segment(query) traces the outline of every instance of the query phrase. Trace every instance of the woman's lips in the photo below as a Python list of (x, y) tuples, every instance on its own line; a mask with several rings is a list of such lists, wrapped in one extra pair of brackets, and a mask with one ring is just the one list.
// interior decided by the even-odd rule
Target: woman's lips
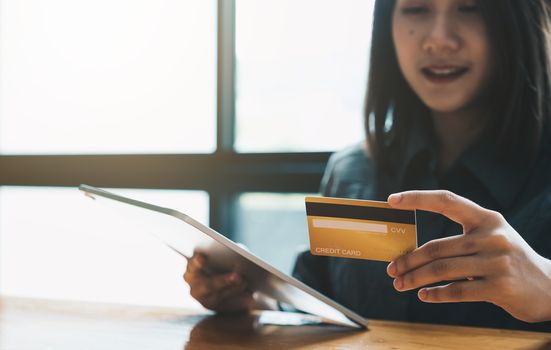
[(429, 67), (422, 68), (421, 71), (424, 77), (429, 81), (436, 84), (440, 84), (449, 83), (454, 81), (458, 79), (469, 71), (469, 67), (449, 66), (427, 66)]

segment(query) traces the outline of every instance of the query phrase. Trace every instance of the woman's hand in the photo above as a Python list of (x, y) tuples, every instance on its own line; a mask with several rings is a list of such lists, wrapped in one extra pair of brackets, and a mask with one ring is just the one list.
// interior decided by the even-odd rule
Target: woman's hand
[(421, 301), (432, 303), (486, 301), (499, 306), (518, 319), (530, 322), (551, 320), (551, 261), (537, 254), (507, 222), (500, 213), (483, 208), (469, 200), (447, 191), (408, 191), (389, 196), (388, 201), (392, 207), (402, 209), (417, 209), (439, 213), (462, 225), (464, 234), (430, 241), (412, 252), (397, 259), (388, 265), (387, 272), (394, 279), (394, 287), (399, 291), (405, 291), (444, 281), (453, 281), (448, 284), (420, 289), (417, 294)]
[(208, 264), (206, 256), (202, 254), (195, 253), (188, 261), (184, 279), (190, 286), (190, 292), (191, 296), (200, 302), (204, 307), (214, 311), (223, 312), (230, 312), (245, 311), (251, 309), (255, 303), (251, 292), (247, 290), (247, 284), (243, 277), (236, 273), (216, 274), (211, 273)]

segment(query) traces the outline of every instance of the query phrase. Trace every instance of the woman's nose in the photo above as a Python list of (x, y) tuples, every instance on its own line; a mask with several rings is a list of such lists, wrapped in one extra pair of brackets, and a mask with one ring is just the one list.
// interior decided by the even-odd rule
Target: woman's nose
[(427, 34), (423, 42), (423, 50), (433, 53), (444, 53), (457, 51), (460, 46), (460, 40), (455, 31), (453, 23), (449, 19), (444, 16), (436, 16), (433, 20), (428, 29)]

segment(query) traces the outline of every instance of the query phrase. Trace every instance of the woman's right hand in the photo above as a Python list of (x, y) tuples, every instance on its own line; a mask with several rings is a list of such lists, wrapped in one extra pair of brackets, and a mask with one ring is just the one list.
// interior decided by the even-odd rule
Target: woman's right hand
[(203, 254), (195, 253), (188, 261), (187, 267), (183, 277), (190, 287), (190, 294), (206, 308), (218, 312), (234, 312), (250, 310), (254, 304), (254, 300), (251, 291), (248, 290), (247, 282), (238, 273), (213, 274), (209, 272), (207, 257)]

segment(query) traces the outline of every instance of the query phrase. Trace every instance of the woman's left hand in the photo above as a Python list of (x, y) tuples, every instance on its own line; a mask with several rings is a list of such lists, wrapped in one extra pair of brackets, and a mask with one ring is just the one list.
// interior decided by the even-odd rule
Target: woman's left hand
[(433, 303), (486, 301), (499, 306), (518, 319), (530, 322), (537, 322), (551, 320), (551, 261), (537, 254), (507, 222), (500, 213), (483, 208), (469, 200), (448, 191), (408, 191), (389, 196), (388, 201), (392, 207), (402, 209), (417, 209), (439, 213), (462, 225), (464, 234), (433, 240), (388, 264), (387, 273), (394, 278), (394, 287), (399, 291), (405, 291), (444, 281), (452, 281), (444, 285), (422, 288), (417, 292), (421, 301)]

